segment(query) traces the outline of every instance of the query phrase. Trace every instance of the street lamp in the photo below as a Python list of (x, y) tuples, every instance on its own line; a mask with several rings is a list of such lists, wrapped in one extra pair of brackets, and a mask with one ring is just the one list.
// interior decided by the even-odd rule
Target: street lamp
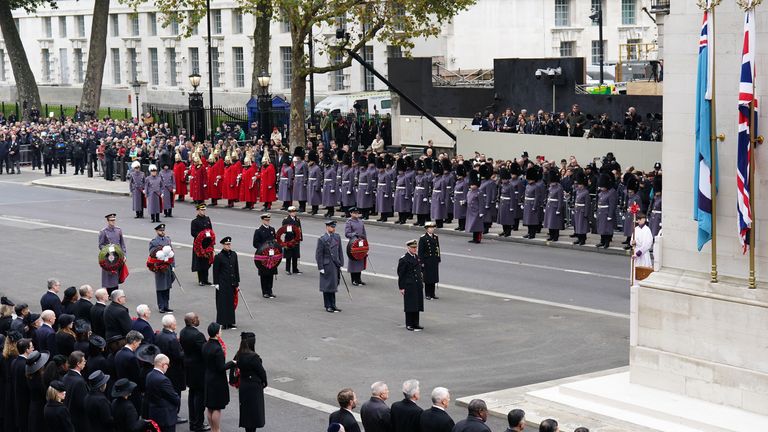
[(589, 18), (594, 22), (598, 24), (599, 28), (599, 40), (600, 82), (600, 86), (602, 87), (604, 83), (604, 54), (603, 25), (603, 19), (602, 2), (601, 0), (597, 10), (592, 13)]
[(140, 119), (141, 113), (140, 111), (139, 98), (142, 82), (138, 81), (139, 80), (135, 80), (130, 84), (133, 89), (135, 98), (136, 110), (136, 116), (137, 120)]
[(556, 112), (555, 111), (556, 105), (556, 87), (557, 81), (562, 75), (562, 67), (551, 68), (553, 67), (549, 67), (545, 69), (537, 69), (534, 75), (537, 80), (540, 80), (544, 76), (549, 78), (552, 84), (552, 113)]
[(190, 125), (189, 130), (194, 137), (196, 141), (201, 141), (205, 135), (204, 105), (203, 94), (197, 91), (198, 86), (200, 85), (201, 77), (197, 71), (195, 71), (189, 75), (189, 81), (194, 90), (189, 93), (189, 101)]
[(257, 79), (261, 92), (261, 93), (258, 97), (261, 136), (266, 140), (269, 140), (270, 128), (270, 117), (272, 106), (272, 99), (269, 93), (269, 86), (271, 78), (267, 71), (262, 70)]

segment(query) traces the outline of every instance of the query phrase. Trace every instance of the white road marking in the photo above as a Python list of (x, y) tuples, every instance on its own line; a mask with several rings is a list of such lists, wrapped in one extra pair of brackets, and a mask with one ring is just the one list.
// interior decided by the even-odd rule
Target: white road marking
[[(556, 267), (531, 263), (478, 256), (441, 251), (441, 255), (458, 258), (497, 263), (501, 264), (555, 271), (592, 277), (629, 281), (627, 277), (603, 274), (581, 270)], [(372, 246), (402, 250), (406, 250), (404, 247), (380, 243), (368, 242)], [(259, 225), (250, 226), (217, 222), (216, 225), (250, 229), (256, 229)], [(318, 238), (321, 236), (303, 232), (303, 237), (314, 238)], [(178, 218), (178, 219), (190, 221), (193, 219), (185, 218)]]
[[(515, 295), (493, 291), (439, 283), (437, 287), (472, 294), (481, 295), (508, 300), (513, 300), (528, 303), (561, 308), (580, 312), (625, 319), (629, 319), (629, 315), (592, 308)], [(27, 220), (23, 218), (4, 215), (1, 215), (0, 220), (5, 220), (11, 222), (22, 222), (29, 224), (72, 231), (94, 234), (98, 234), (99, 230), (88, 229)], [(377, 273), (372, 273), (365, 271), (366, 275), (370, 277), (376, 277), (389, 280), (397, 280), (396, 276)], [(124, 234), (124, 238), (134, 240), (147, 241), (151, 241), (151, 238)], [(174, 242), (174, 247), (192, 248), (192, 244)], [(237, 252), (238, 256), (242, 256), (251, 259), (253, 258), (253, 253)], [(313, 262), (299, 261), (300, 264), (315, 268), (317, 264)], [(346, 271), (346, 267), (341, 270)]]
[(63, 202), (84, 201), (105, 200), (110, 198), (88, 198), (86, 199), (70, 199), (48, 200), (27, 201), (11, 202), (6, 202), (0, 203), (0, 205), (11, 205), (34, 204), (58, 203)]
[[(290, 393), (271, 387), (266, 387), (264, 390), (265, 395), (271, 396), (283, 400), (323, 412), (330, 414), (340, 409), (336, 406), (317, 401), (301, 396)], [(356, 421), (361, 423), (361, 418), (359, 414), (353, 413)]]

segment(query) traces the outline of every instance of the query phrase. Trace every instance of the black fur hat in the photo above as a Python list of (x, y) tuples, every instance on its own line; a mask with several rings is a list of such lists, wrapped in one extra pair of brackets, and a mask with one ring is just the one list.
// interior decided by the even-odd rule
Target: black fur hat
[(292, 163), (292, 159), (291, 157), (288, 153), (284, 153), (282, 157), (281, 158), (281, 166), (284, 165), (289, 165)]
[(520, 165), (517, 163), (513, 162), (509, 167), (509, 171), (511, 175), (513, 175), (517, 176), (521, 175), (521, 170), (522, 172)]
[(636, 192), (639, 190), (639, 183), (636, 177), (632, 176), (633, 177), (630, 177), (626, 183), (626, 189), (629, 190)]
[(425, 169), (425, 165), (423, 161), (419, 159), (418, 161), (417, 159), (415, 163), (416, 171), (424, 171)]
[(452, 171), (452, 166), (451, 161), (447, 158), (445, 158), (441, 160), (441, 164), (444, 172), (447, 172), (445, 173)]
[(316, 163), (319, 161), (319, 157), (318, 153), (314, 150), (311, 150), (308, 154), (308, 161)]
[(481, 164), (479, 168), (479, 172), (480, 178), (484, 180), (486, 179), (490, 179), (492, 175), (492, 169), (489, 165), (485, 164)]
[(352, 164), (352, 155), (348, 153), (344, 153), (342, 157), (342, 163), (347, 166), (351, 166)]
[(558, 183), (560, 180), (560, 174), (558, 169), (549, 169), (547, 173), (547, 178), (549, 183)]
[(539, 179), (539, 172), (537, 168), (533, 167), (527, 169), (525, 177), (526, 177), (526, 180), (538, 181)]
[(654, 193), (661, 192), (662, 192), (662, 175), (657, 175), (654, 177), (653, 184), (653, 189)]
[(408, 155), (404, 158), (406, 165), (406, 169), (414, 169), (415, 165), (415, 163), (413, 159), (410, 155)]
[(372, 165), (370, 164), (374, 164), (374, 166), (377, 162), (377, 158), (375, 154), (373, 153), (369, 153), (367, 157), (367, 164)]
[(375, 164), (377, 169), (385, 169), (386, 167), (386, 165), (383, 157), (378, 157), (377, 159), (376, 157)]
[(469, 173), (469, 184), (471, 185), (475, 185), (479, 186), (481, 183), (480, 175), (477, 171), (473, 170), (472, 169)]
[(501, 168), (499, 171), (499, 175), (502, 180), (507, 180), (511, 179), (511, 173), (509, 169), (505, 168)]
[(598, 181), (598, 187), (601, 188), (606, 188), (610, 189), (612, 186), (612, 177), (609, 175), (604, 173), (599, 176)]
[(465, 166), (463, 165), (458, 165), (455, 170), (455, 173), (457, 177), (465, 177), (467, 172)]
[(578, 184), (585, 185), (587, 184), (586, 179), (586, 177), (583, 171), (579, 170), (577, 170), (573, 175), (574, 184)]
[(384, 155), (384, 159), (385, 165), (386, 165), (390, 167), (394, 166), (395, 162), (395, 160), (393, 156), (391, 154), (387, 153)]
[(434, 163), (432, 166), (432, 172), (436, 175), (442, 175), (444, 171), (441, 163)]
[[(331, 154), (332, 153), (324, 153), (323, 158), (323, 165), (327, 166), (331, 166), (333, 164), (333, 160)], [(310, 157), (311, 159), (311, 155), (310, 153)]]
[(403, 173), (406, 169), (406, 163), (405, 159), (401, 158), (398, 158), (396, 162), (396, 167), (397, 171), (403, 171)]
[(426, 158), (423, 160), (425, 169), (431, 171), (432, 169), (433, 163), (433, 159), (429, 158)]
[(305, 157), (305, 151), (304, 147), (299, 146), (294, 149), (293, 155), (298, 157), (302, 159)]

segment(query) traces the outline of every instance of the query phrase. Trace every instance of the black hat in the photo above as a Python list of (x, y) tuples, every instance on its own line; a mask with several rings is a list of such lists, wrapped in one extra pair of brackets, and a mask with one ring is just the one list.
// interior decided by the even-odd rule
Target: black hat
[(221, 244), (226, 244), (230, 243), (231, 245), (232, 238), (229, 236), (223, 237), (220, 241)]
[(142, 344), (136, 351), (136, 357), (141, 361), (152, 364), (156, 356), (161, 353), (160, 348), (153, 344)]
[(336, 223), (337, 224), (335, 220), (329, 220), (325, 222), (325, 225), (328, 226), (336, 227)]
[(305, 150), (303, 147), (299, 146), (294, 149), (293, 155), (303, 159), (305, 155)]
[(91, 326), (89, 322), (83, 319), (76, 319), (75, 323), (74, 324), (74, 330), (76, 334), (85, 334), (91, 330)]
[(490, 179), (492, 175), (492, 169), (489, 165), (485, 164), (483, 164), (479, 166), (479, 172), (480, 178), (484, 180), (486, 179)]
[(396, 167), (397, 171), (405, 171), (406, 169), (407, 168), (405, 159), (402, 158), (398, 158), (396, 162)]
[(241, 340), (255, 339), (256, 336), (255, 333), (251, 332), (241, 332)]
[(206, 205), (201, 203), (195, 206), (196, 210), (206, 210), (207, 206)]
[(383, 157), (380, 157), (376, 158), (376, 168), (379, 169), (384, 169), (386, 168), (386, 164)]
[(442, 175), (444, 172), (444, 168), (443, 170), (442, 164), (436, 163), (435, 162), (432, 166), (432, 172), (436, 175)]
[(126, 378), (122, 378), (117, 380), (112, 388), (111, 395), (113, 398), (122, 397), (130, 395), (137, 385), (133, 382)]
[(109, 381), (110, 375), (105, 374), (101, 370), (97, 370), (90, 374), (88, 378), (88, 384), (91, 389), (95, 389), (99, 388), (104, 385)]
[(560, 180), (560, 174), (558, 169), (550, 169), (547, 174), (547, 178), (549, 183), (558, 183)]
[(601, 188), (606, 188), (610, 189), (612, 186), (611, 176), (607, 174), (603, 173), (599, 176), (598, 181), (598, 187)]
[(394, 156), (388, 153), (387, 152), (384, 156), (384, 159), (385, 165), (392, 166), (394, 165), (395, 161)]
[(657, 175), (654, 177), (653, 184), (653, 189), (654, 193), (661, 192), (662, 192), (662, 175)]
[(24, 317), (23, 321), (25, 325), (30, 325), (36, 321), (40, 318), (40, 314), (34, 313), (30, 313)]
[(425, 162), (419, 159), (415, 161), (415, 167), (417, 171), (424, 171), (425, 169)]
[(116, 213), (110, 213), (106, 215), (105, 214), (105, 219), (108, 219), (112, 217), (116, 217)]
[(211, 322), (207, 328), (207, 330), (209, 337), (213, 337), (217, 335), (221, 329), (221, 325), (215, 322)]
[[(322, 161), (324, 165), (329, 166), (333, 164), (333, 160), (332, 156), (330, 152), (327, 152), (323, 154), (323, 158)], [(310, 152), (310, 156), (311, 158), (311, 154)]]
[(23, 310), (28, 308), (28, 304), (26, 303), (20, 303), (16, 305), (15, 306), (14, 310), (16, 314), (17, 315), (21, 315), (21, 313)]
[(352, 206), (354, 207), (349, 208), (349, 213), (360, 213), (360, 209), (356, 207)]
[(154, 229), (158, 231), (164, 231), (166, 227), (166, 225), (161, 223), (162, 224), (157, 225)]
[(635, 192), (637, 192), (639, 188), (639, 183), (636, 177), (634, 177), (634, 175), (628, 179), (627, 178), (626, 187), (627, 190), (631, 190)]
[(376, 164), (376, 159), (377, 159), (376, 155), (372, 152), (368, 154), (367, 158), (367, 162), (369, 165)]
[(90, 345), (99, 349), (104, 349), (106, 346), (106, 342), (104, 338), (98, 335), (94, 335), (89, 336), (89, 343)]
[(43, 368), (50, 358), (50, 354), (47, 352), (34, 351), (27, 357), (26, 362), (25, 372), (28, 376), (32, 374)]
[(284, 152), (281, 158), (281, 165), (289, 165), (292, 163), (292, 159), (290, 155), (291, 154), (285, 153)]
[(441, 163), (444, 173), (448, 173), (448, 172), (452, 171), (452, 166), (451, 161), (447, 158), (445, 158), (441, 160)]
[(126, 336), (117, 334), (117, 335), (110, 336), (110, 337), (106, 339), (106, 343), (109, 344), (120, 341), (126, 338), (124, 337)]
[(529, 155), (527, 151), (525, 151), (521, 154), (521, 158), (529, 158)]
[(405, 159), (406, 167), (408, 169), (413, 169), (415, 165), (415, 163), (413, 159), (410, 155), (406, 155), (404, 159)]
[(58, 323), (61, 328), (65, 327), (71, 324), (75, 321), (75, 316), (70, 314), (62, 314), (58, 319)]
[(586, 177), (582, 170), (578, 170), (574, 173), (573, 178), (574, 184), (586, 185)]
[(17, 330), (12, 330), (7, 333), (7, 338), (12, 342), (17, 342), (23, 338), (23, 337), (22, 333)]
[(501, 168), (499, 171), (500, 178), (503, 180), (507, 180), (511, 179), (511, 174), (509, 169), (505, 168)]
[(345, 153), (342, 157), (342, 163), (347, 166), (351, 166), (352, 164), (352, 157), (349, 153)]
[(519, 164), (515, 162), (513, 162), (509, 167), (510, 174), (513, 175), (518, 176), (521, 174), (522, 170)]
[(0, 305), (11, 306), (15, 306), (15, 305), (11, 300), (4, 296), (0, 297)]
[(465, 177), (466, 175), (466, 168), (462, 165), (458, 165), (455, 170), (455, 173), (457, 177)]
[(70, 286), (64, 290), (64, 300), (66, 300), (70, 299), (70, 300), (76, 296), (78, 292), (76, 287), (72, 286)]
[(308, 154), (308, 161), (316, 163), (319, 161), (319, 154), (314, 150), (310, 150)]
[(526, 180), (533, 181), (538, 181), (539, 177), (539, 173), (537, 168), (533, 167), (527, 169), (525, 177), (526, 177)]
[(431, 171), (432, 169), (433, 163), (433, 159), (431, 158), (426, 158), (423, 160), (425, 169)]
[(656, 162), (654, 165), (654, 169), (657, 170), (661, 170), (662, 166), (660, 162)]
[(54, 380), (48, 385), (57, 391), (62, 392), (66, 391), (66, 388), (63, 382), (59, 380)]
[(474, 170), (470, 170), (472, 171), (469, 171), (469, 184), (471, 185), (475, 185), (479, 186), (481, 183), (480, 177), (478, 172)]

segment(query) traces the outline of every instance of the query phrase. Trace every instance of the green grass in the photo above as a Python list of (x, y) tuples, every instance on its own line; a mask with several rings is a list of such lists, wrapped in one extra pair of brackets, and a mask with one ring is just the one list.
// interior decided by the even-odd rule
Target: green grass
[[(67, 117), (74, 117), (75, 111), (75, 106), (65, 106), (48, 104), (46, 110), (46, 104), (43, 104), (41, 108), (41, 117), (47, 117), (52, 111), (55, 118), (59, 118), (62, 113)], [(101, 119), (108, 115), (110, 115), (112, 119), (122, 120), (131, 118), (131, 110), (124, 108), (113, 108), (103, 107), (100, 108), (98, 117)], [(0, 102), (0, 112), (3, 112), (6, 118), (10, 115), (16, 113), (16, 103)], [(19, 107), (18, 111), (20, 117), (23, 108)]]

